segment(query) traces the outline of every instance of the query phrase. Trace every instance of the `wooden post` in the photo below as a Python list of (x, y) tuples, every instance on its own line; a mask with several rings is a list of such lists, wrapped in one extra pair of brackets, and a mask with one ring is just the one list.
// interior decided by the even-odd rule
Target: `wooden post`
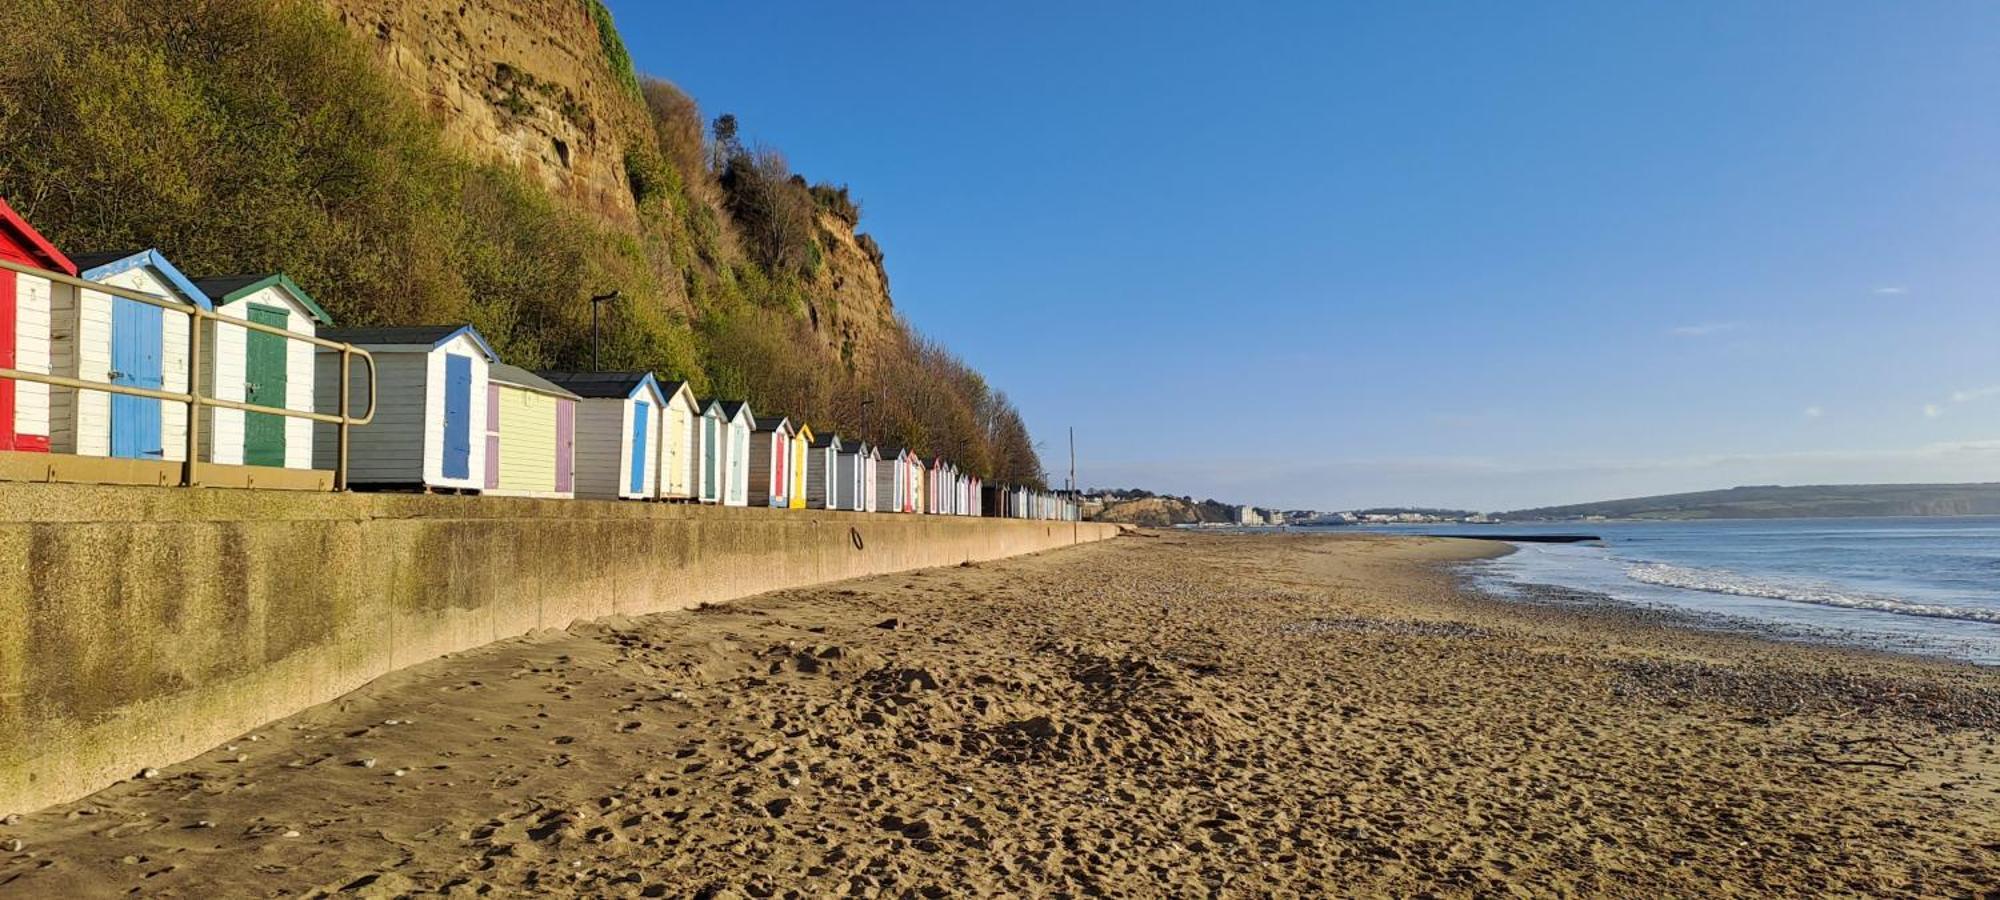
[(350, 433), (350, 371), (353, 345), (348, 345), (341, 350), (339, 378), (339, 413), (342, 418), (337, 431), (337, 454), (334, 484), (336, 491), (346, 491), (348, 486), (348, 456)]
[(189, 342), (188, 399), (187, 403), (188, 417), (186, 432), (186, 456), (184, 472), (184, 485), (191, 487), (199, 485), (199, 476), (200, 394), (199, 378), (201, 373), (202, 343), (201, 336), (204, 322), (201, 308), (195, 307), (188, 316), (190, 329)]

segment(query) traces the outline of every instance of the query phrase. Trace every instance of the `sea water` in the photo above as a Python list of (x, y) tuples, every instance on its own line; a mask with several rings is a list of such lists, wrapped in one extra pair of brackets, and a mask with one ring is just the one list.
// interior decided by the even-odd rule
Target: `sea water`
[(1478, 586), (1501, 596), (1532, 596), (1528, 585), (1552, 585), (1600, 594), (1621, 602), (1681, 611), (1727, 626), (1753, 623), (1779, 636), (1821, 640), (2000, 665), (2000, 517), (1726, 520), (1687, 522), (1585, 522), (1460, 526), (1405, 526), (1371, 530), (1475, 536), (1486, 534), (1583, 533), (1603, 538), (1588, 544), (1517, 544), (1517, 553), (1468, 566)]

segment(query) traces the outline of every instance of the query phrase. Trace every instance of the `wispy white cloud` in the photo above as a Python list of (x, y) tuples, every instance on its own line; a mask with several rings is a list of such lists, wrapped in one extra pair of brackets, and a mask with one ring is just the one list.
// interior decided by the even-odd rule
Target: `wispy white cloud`
[(1810, 419), (1816, 419), (1824, 416), (1824, 409), (1818, 405), (1806, 406), (1803, 412), (1803, 417)]
[(1951, 402), (1956, 403), (1964, 403), (1993, 397), (2000, 396), (2000, 384), (1956, 391), (1951, 394)]
[(1896, 296), (1903, 295), (1908, 293), (1908, 288), (1900, 286), (1884, 286), (1873, 289), (1873, 293), (1877, 295), (1890, 296)]
[(1742, 327), (1742, 322), (1705, 322), (1701, 323), (1679, 326), (1670, 329), (1669, 333), (1674, 336), (1681, 337), (1702, 337), (1736, 330)]

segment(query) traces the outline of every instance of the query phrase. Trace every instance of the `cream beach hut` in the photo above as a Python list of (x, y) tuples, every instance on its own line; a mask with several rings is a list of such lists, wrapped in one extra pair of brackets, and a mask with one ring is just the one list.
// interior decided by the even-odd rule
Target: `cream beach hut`
[(748, 401), (738, 400), (710, 401), (718, 406), (723, 422), (721, 446), (722, 504), (728, 506), (746, 507), (751, 503), (751, 482), (752, 440), (756, 418)]
[[(205, 323), (203, 360), (199, 377), (209, 397), (256, 405), (306, 412), (315, 411), (315, 345), (219, 321)], [(202, 444), (209, 462), (304, 469), (313, 467), (314, 427), (308, 419), (212, 407), (203, 410)], [(219, 314), (300, 334), (313, 337), (319, 327), (332, 325), (331, 317), (304, 290), (283, 274), (203, 279), (194, 284), (209, 297)]]
[(787, 490), (787, 507), (794, 509), (807, 509), (807, 487), (810, 447), (815, 438), (813, 430), (804, 423), (796, 423), (790, 444), (792, 458), (787, 470), (790, 480)]
[(793, 428), (788, 418), (780, 416), (756, 416), (751, 442), (749, 465), (750, 490), (749, 503), (777, 508), (788, 508), (791, 482)]
[(691, 389), (685, 381), (660, 380), (658, 384), (665, 400), (660, 417), (660, 466), (656, 496), (661, 499), (676, 501), (696, 500), (697, 484), (701, 467), (701, 444), (699, 431), (700, 409)]
[[(51, 374), (51, 321), (53, 298), (59, 294), (73, 307), (74, 289), (39, 276), (0, 269), (0, 366), (37, 374)], [(0, 451), (46, 452), (51, 449), (51, 390), (47, 384), (0, 379)], [(79, 273), (76, 265), (0, 199), (0, 257), (14, 263), (73, 277)]]
[(878, 448), (875, 462), (877, 475), (875, 497), (876, 511), (888, 513), (906, 512), (907, 493), (910, 481), (907, 469), (909, 456), (906, 450), (899, 448)]
[(837, 510), (845, 508), (843, 500), (854, 493), (850, 478), (843, 482), (839, 460), (842, 455), (843, 443), (837, 434), (829, 433), (811, 438), (806, 451), (805, 480), (805, 500), (808, 508)]
[[(355, 488), (403, 488), (475, 492), (485, 485), (487, 386), (490, 366), (498, 359), (485, 339), (470, 325), (423, 325), (413, 326), (321, 329), (320, 337), (366, 349), (374, 358), (378, 391), (373, 422), (350, 430), (348, 485)], [(337, 410), (341, 353), (321, 347), (316, 354), (317, 408)], [(337, 429), (331, 424), (317, 423), (313, 448), (316, 468), (333, 469), (338, 452)], [(349, 393), (352, 409), (367, 409), (366, 365), (351, 366)]]
[[(88, 288), (55, 294), (51, 325), (52, 358), (54, 373), (82, 380), (185, 393), (191, 383), (189, 344), (191, 316)], [(177, 461), (186, 460), (187, 406), (138, 396), (61, 389), (51, 393), (51, 449), (88, 456)], [(210, 299), (157, 250), (85, 254), (75, 257), (81, 279), (153, 295), (188, 307), (213, 308)]]
[(485, 493), (493, 495), (563, 499), (574, 498), (577, 412), (580, 398), (575, 393), (523, 369), (499, 362), (489, 366), (486, 406)]
[(654, 500), (661, 468), (660, 424), (665, 398), (651, 372), (542, 372), (538, 375), (579, 397), (576, 428), (575, 494), (581, 498)]

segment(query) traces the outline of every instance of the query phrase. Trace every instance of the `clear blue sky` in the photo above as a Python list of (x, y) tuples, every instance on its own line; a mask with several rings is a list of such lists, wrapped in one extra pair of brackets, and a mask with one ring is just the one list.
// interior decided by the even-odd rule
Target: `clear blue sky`
[(808, 178), (850, 183), (885, 250), (896, 303), (920, 329), (946, 342), (1018, 402), (1054, 470), (1068, 424), (1078, 428), (1080, 481), (1291, 507), (1429, 504), (1494, 509), (1737, 484), (2000, 479), (2000, 3), (1339, 4), (1083, 3), (654, 4), (623, 0), (611, 5), (641, 71), (678, 82), (712, 115), (733, 111), (753, 139), (781, 149)]

